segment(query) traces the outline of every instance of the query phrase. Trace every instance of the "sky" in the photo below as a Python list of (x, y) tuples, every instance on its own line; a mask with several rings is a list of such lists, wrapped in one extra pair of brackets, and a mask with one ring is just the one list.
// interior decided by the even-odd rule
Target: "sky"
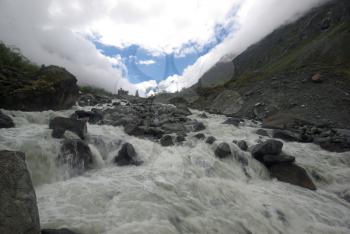
[(258, 41), (281, 25), (294, 21), (310, 9), (327, 0), (142, 0), (0, 0), (0, 40), (6, 44), (20, 49), (23, 54), (37, 64), (52, 64), (64, 67), (76, 76), (80, 85), (89, 85), (99, 87), (115, 93), (120, 87), (134, 93), (138, 90), (140, 95), (144, 96), (159, 92), (175, 92), (195, 84), (202, 75), (220, 60), (231, 60), (250, 45)]

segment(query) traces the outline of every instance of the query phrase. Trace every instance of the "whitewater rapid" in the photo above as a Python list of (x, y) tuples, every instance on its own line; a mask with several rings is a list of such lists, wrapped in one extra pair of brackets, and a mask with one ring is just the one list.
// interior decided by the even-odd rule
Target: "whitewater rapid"
[[(16, 128), (0, 129), (0, 149), (18, 150), (26, 153), (26, 161), (32, 177), (36, 192), (42, 228), (60, 228), (65, 227), (83, 234), (146, 233), (158, 234), (185, 233), (226, 233), (293, 234), (299, 233), (332, 234), (350, 234), (350, 203), (343, 198), (350, 200), (350, 153), (330, 153), (313, 144), (291, 143), (284, 142), (284, 151), (288, 154), (296, 157), (296, 162), (307, 170), (317, 187), (316, 192), (271, 179), (266, 169), (246, 152), (241, 151), (232, 141), (237, 140), (246, 140), (250, 146), (263, 139), (254, 133), (260, 127), (248, 120), (239, 127), (221, 124), (227, 117), (208, 114), (208, 119), (198, 118), (200, 112), (192, 110), (193, 114), (190, 118), (198, 119), (208, 127), (202, 132), (208, 136), (215, 136), (218, 141), (211, 146), (193, 137), (194, 133), (190, 133), (183, 145), (164, 147), (155, 142), (130, 136), (124, 133), (123, 128), (103, 125), (88, 125), (88, 142), (94, 157), (94, 168), (79, 176), (70, 178), (67, 168), (57, 166), (55, 161), (61, 146), (61, 140), (52, 138), (48, 125), (49, 119), (58, 116), (70, 116), (78, 107), (69, 110), (57, 112), (52, 111), (36, 112), (3, 111), (14, 119)], [(117, 167), (111, 163), (124, 141), (134, 145), (139, 158), (145, 162), (140, 166)], [(233, 157), (222, 159), (215, 158), (213, 151), (216, 145), (224, 141), (230, 143)], [(248, 165), (241, 162), (242, 157), (248, 159)]]

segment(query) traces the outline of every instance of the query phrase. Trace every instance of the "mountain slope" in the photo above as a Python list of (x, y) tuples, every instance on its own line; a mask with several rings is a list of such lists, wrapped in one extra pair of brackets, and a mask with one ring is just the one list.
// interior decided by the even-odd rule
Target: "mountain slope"
[(332, 122), (334, 126), (349, 127), (350, 111), (350, 2), (346, 0), (335, 0), (312, 10), (297, 21), (276, 30), (261, 41), (249, 48), (233, 60), (235, 73), (231, 80), (223, 85), (219, 85), (213, 88), (202, 88), (197, 85), (193, 87), (200, 96), (192, 103), (193, 107), (226, 114), (251, 118), (263, 119), (278, 113), (287, 113), (315, 123), (324, 122)]

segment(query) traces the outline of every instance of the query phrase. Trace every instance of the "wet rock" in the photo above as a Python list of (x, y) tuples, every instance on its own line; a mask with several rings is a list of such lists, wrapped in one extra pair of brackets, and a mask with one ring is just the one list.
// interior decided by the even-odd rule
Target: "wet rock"
[(180, 123), (166, 123), (162, 125), (162, 129), (166, 132), (171, 133), (175, 132), (178, 133), (185, 133), (186, 131), (186, 126), (185, 128), (184, 124)]
[(62, 128), (56, 128), (52, 130), (52, 136), (53, 138), (57, 138), (59, 139), (63, 138), (64, 135), (66, 130)]
[(283, 143), (279, 141), (270, 139), (264, 142), (254, 146), (252, 150), (252, 156), (257, 159), (260, 160), (261, 160), (264, 155), (269, 155), (267, 154), (274, 155), (279, 155), (282, 151)]
[(238, 127), (241, 121), (239, 118), (236, 118), (233, 117), (229, 118), (222, 123), (224, 124), (233, 125), (237, 127)]
[(242, 140), (241, 140), (237, 142), (238, 147), (242, 150), (245, 151), (248, 149), (248, 145), (246, 141)]
[(225, 158), (232, 154), (231, 153), (230, 147), (228, 143), (220, 143), (216, 148), (214, 152), (216, 157), (221, 158)]
[(168, 135), (166, 135), (162, 137), (160, 141), (161, 145), (167, 147), (167, 146), (171, 146), (174, 145), (173, 139), (172, 136)]
[(96, 124), (97, 123), (103, 119), (103, 114), (99, 111), (95, 109), (91, 111), (78, 110), (76, 111), (75, 112), (72, 117), (75, 119), (81, 120), (85, 120), (92, 124)]
[(74, 105), (79, 95), (78, 91), (77, 80), (74, 76), (63, 68), (55, 66), (46, 66), (48, 67), (43, 67), (33, 75), (29, 76), (29, 74), (19, 74), (18, 78), (11, 76), (4, 76), (4, 79), (8, 79), (10, 81), (6, 87), (6, 89), (1, 89), (0, 96), (0, 107), (6, 109), (13, 110), (32, 111), (57, 110), (68, 109)]
[(204, 112), (199, 115), (200, 118), (207, 119), (208, 117), (206, 113)]
[(140, 128), (141, 127), (137, 124), (131, 123), (124, 125), (124, 130), (128, 135), (135, 136), (144, 136), (145, 134), (144, 129)]
[(211, 145), (212, 144), (216, 141), (216, 138), (214, 136), (210, 136), (206, 139), (206, 143)]
[(295, 157), (287, 155), (283, 154), (276, 155), (272, 155), (268, 154), (269, 155), (264, 155), (261, 162), (266, 166), (268, 167), (276, 164), (283, 163), (293, 163), (295, 161)]
[(0, 198), (0, 233), (7, 234), (17, 233), (36, 234), (40, 233), (40, 228), (39, 215), (37, 206), (36, 195), (32, 183), (31, 178), (26, 166), (24, 153), (12, 151), (0, 151), (0, 189), (1, 193)]
[(196, 132), (204, 130), (206, 128), (204, 124), (201, 122), (195, 122), (193, 126), (193, 131)]
[(77, 233), (72, 231), (66, 228), (61, 228), (63, 229), (43, 229), (41, 232), (41, 234), (79, 234)]
[(177, 115), (179, 115), (188, 116), (192, 114), (190, 110), (185, 106), (178, 106), (175, 111), (174, 113)]
[(179, 143), (186, 141), (186, 139), (184, 135), (177, 135), (175, 139), (176, 142)]
[(93, 157), (91, 152), (89, 146), (79, 139), (78, 140), (74, 139), (69, 139), (65, 140), (64, 140), (60, 153), (58, 157), (58, 162), (61, 164), (66, 164), (71, 169), (70, 174), (73, 176), (82, 174), (85, 170), (90, 169), (91, 165), (93, 161)]
[(52, 119), (49, 124), (49, 128), (54, 130), (57, 129), (68, 130), (75, 133), (82, 139), (84, 139), (87, 133), (87, 128), (86, 123), (85, 121), (77, 120), (69, 118), (59, 117), (55, 117), (57, 118)]
[(269, 169), (271, 176), (276, 178), (280, 181), (286, 182), (295, 185), (303, 187), (312, 190), (316, 190), (316, 187), (310, 178), (305, 170), (301, 167), (295, 164), (291, 163), (279, 163), (281, 164), (276, 164), (269, 167)]
[(137, 165), (135, 166), (137, 166), (142, 164), (143, 162), (137, 159), (137, 155), (135, 150), (132, 144), (128, 143), (124, 143), (122, 147), (117, 156), (115, 157), (114, 162), (116, 164), (119, 166)]
[(290, 131), (286, 130), (278, 130), (274, 129), (272, 133), (272, 137), (275, 138), (281, 139), (287, 141), (300, 141), (300, 139), (297, 134), (294, 133)]
[(0, 111), (0, 128), (11, 128), (15, 126), (15, 125), (10, 117), (6, 115)]
[(256, 132), (257, 135), (264, 136), (269, 136), (266, 130), (262, 129), (258, 129)]
[(171, 98), (169, 101), (169, 103), (174, 105), (177, 106), (184, 106), (182, 105), (187, 106), (189, 104), (187, 100), (181, 97), (173, 97), (175, 98)]
[(330, 140), (326, 141), (323, 141), (323, 142), (319, 140), (319, 144), (322, 149), (332, 152), (336, 152), (340, 153), (350, 151), (350, 138), (341, 137), (337, 138), (338, 137), (334, 137), (332, 138), (327, 138)]
[(201, 133), (197, 133), (199, 134), (195, 134), (194, 136), (196, 139), (203, 140), (205, 139), (205, 134)]

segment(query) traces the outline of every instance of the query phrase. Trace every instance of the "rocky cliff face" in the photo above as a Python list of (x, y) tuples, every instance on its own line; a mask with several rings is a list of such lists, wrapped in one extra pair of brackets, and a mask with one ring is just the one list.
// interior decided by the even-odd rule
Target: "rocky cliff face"
[[(314, 9), (298, 20), (276, 30), (258, 43), (252, 46), (233, 60), (235, 71), (234, 77), (223, 85), (219, 84), (215, 87), (201, 88), (197, 85), (191, 88), (196, 94), (197, 98), (191, 102), (192, 107), (233, 116), (253, 118), (261, 120), (277, 114), (286, 113), (314, 123), (330, 123), (338, 127), (349, 127), (348, 119), (350, 118), (350, 2), (346, 0), (334, 0), (318, 8)], [(213, 103), (220, 103), (220, 105), (213, 105)]]
[(24, 73), (13, 67), (4, 67), (0, 69), (0, 108), (14, 110), (39, 111), (52, 109), (53, 110), (67, 109), (74, 105), (78, 96), (78, 87), (76, 78), (70, 73), (63, 68), (52, 66), (44, 67), (33, 73)]

